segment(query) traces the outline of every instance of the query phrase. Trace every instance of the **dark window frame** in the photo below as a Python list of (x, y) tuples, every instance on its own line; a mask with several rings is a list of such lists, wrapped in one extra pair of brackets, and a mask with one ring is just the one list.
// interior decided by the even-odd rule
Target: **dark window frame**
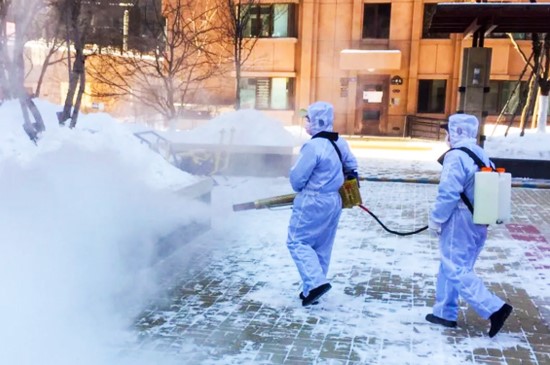
[[(485, 108), (489, 115), (499, 115), (511, 94), (516, 86), (517, 80), (490, 80), (490, 91), (485, 104)], [(515, 97), (518, 98), (517, 102), (521, 101), (522, 94), (528, 92), (528, 81), (522, 81), (516, 93)], [(508, 115), (512, 114), (513, 105), (509, 104), (503, 115)], [(504, 90), (508, 88), (508, 95), (504, 96)], [(489, 98), (495, 97), (495, 102), (493, 103)], [(521, 113), (521, 111), (517, 111), (517, 113)]]
[[(495, 32), (491, 32), (491, 33), (485, 36), (485, 39), (509, 39), (507, 33)], [(520, 41), (525, 40), (532, 40), (532, 33), (512, 33), (514, 40)]]
[(83, 3), (82, 13), (88, 12), (92, 14), (92, 20), (86, 38), (86, 45), (98, 45), (100, 54), (102, 48), (124, 49), (125, 38), (123, 34), (124, 20), (125, 12), (128, 11), (128, 32), (126, 40), (128, 49), (146, 53), (152, 52), (156, 49), (164, 46), (163, 35), (166, 19), (162, 16), (161, 9), (161, 0), (156, 0), (151, 7), (143, 5), (128, 7), (121, 3)]
[[(254, 109), (261, 110), (293, 110), (295, 105), (295, 89), (296, 81), (294, 77), (241, 77), (241, 84), (246, 83), (250, 85), (254, 82), (255, 94)], [(277, 79), (280, 78), (287, 78), (287, 95), (286, 108), (283, 109), (279, 108), (273, 108), (272, 101), (273, 96), (271, 88), (273, 79)], [(258, 87), (258, 82), (267, 82), (268, 87), (267, 88), (268, 95), (267, 96), (267, 101), (261, 100), (262, 96)], [(239, 86), (239, 94), (245, 89)], [(241, 101), (243, 101), (243, 97), (241, 95)], [(267, 104), (267, 107), (261, 106)]]
[[(445, 114), (447, 94), (448, 84), (446, 79), (418, 79), (418, 86), (417, 113), (428, 114)], [(440, 101), (435, 100), (435, 108), (433, 105), (434, 101), (432, 99), (433, 94), (434, 82), (444, 82), (444, 92)]]
[[(273, 4), (259, 4), (251, 5), (246, 22), (244, 25), (243, 38), (297, 38), (297, 4), (293, 3), (275, 3)], [(288, 23), (287, 28), (287, 34), (283, 36), (278, 36), (274, 35), (274, 30), (276, 18), (275, 15), (275, 5), (288, 5), (287, 18)], [(264, 15), (264, 19), (267, 18), (268, 24), (264, 25), (264, 22), (256, 22), (256, 24), (247, 24), (256, 19), (262, 19), (262, 15)], [(246, 29), (250, 29), (250, 33), (246, 34)], [(266, 27), (266, 34), (264, 34), (264, 26)], [(251, 18), (253, 14), (255, 17)]]
[[(384, 3), (364, 3), (363, 8), (362, 33), (362, 39), (389, 39), (391, 24), (391, 2)], [(367, 14), (371, 9), (375, 16), (371, 19)], [(388, 12), (387, 19), (381, 19), (387, 15), (382, 13), (386, 11)], [(383, 27), (382, 23), (387, 22), (387, 27)]]
[(441, 32), (433, 33), (429, 32), (429, 26), (437, 5), (437, 3), (424, 3), (423, 20), (422, 39), (450, 39), (450, 33), (445, 33)]

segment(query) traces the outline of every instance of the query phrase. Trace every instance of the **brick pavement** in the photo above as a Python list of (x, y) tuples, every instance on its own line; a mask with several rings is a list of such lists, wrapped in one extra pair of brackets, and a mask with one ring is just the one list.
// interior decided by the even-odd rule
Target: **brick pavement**
[[(243, 213), (239, 218), (240, 230), (231, 234), (208, 233), (198, 239), (194, 246), (215, 248), (197, 251), (189, 249), (179, 253), (187, 258), (185, 267), (178, 266), (179, 258), (175, 255), (176, 276), (167, 281), (167, 297), (153, 304), (138, 317), (135, 325), (140, 341), (129, 348), (131, 356), (160, 355), (177, 363), (192, 364), (440, 364), (550, 364), (549, 270), (550, 260), (550, 190), (513, 189), (513, 225), (491, 227), (486, 249), (480, 258), (477, 271), (492, 291), (514, 305), (514, 311), (501, 333), (491, 340), (486, 334), (489, 325), (462, 302), (458, 329), (442, 329), (425, 322), (423, 318), (433, 305), (435, 275), (438, 263), (437, 242), (426, 234), (416, 236), (413, 240), (388, 235), (369, 217), (357, 209), (345, 211), (342, 217), (331, 269), (333, 288), (319, 306), (302, 308), (297, 298), (299, 280), (284, 246), (285, 232), (277, 232), (277, 225), (262, 225), (257, 214), (270, 214), (270, 221), (286, 225), (289, 211)], [(437, 191), (434, 185), (371, 182), (362, 184), (362, 194), (369, 209), (385, 214), (379, 217), (389, 226), (402, 231), (423, 225), (429, 205)], [(241, 244), (252, 241), (252, 245)]]

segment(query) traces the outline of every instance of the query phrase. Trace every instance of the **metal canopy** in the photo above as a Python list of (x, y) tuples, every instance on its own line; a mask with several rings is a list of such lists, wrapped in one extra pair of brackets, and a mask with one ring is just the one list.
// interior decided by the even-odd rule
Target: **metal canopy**
[(520, 32), (529, 33), (533, 32), (540, 33), (550, 32), (550, 3), (438, 3), (428, 31), (435, 33), (463, 33), (466, 35), (478, 32), (488, 34), (492, 32), (507, 33), (515, 33)]

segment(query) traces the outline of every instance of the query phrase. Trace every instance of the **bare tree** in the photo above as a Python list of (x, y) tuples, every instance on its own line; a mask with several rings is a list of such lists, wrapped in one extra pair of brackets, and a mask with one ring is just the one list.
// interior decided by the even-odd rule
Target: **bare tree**
[(534, 77), (532, 77), (529, 86), (529, 90), (526, 102), (522, 111), (520, 122), (520, 127), (521, 129), (520, 136), (524, 135), (528, 119), (533, 115), (533, 111), (535, 106), (536, 95), (538, 90), (538, 75), (540, 71), (541, 42), (540, 42), (538, 33), (532, 33), (532, 48), (534, 64), (532, 70)]
[(550, 33), (546, 33), (544, 41), (544, 67), (539, 78), (540, 95), (539, 96), (539, 111), (537, 120), (538, 124), (538, 131), (544, 133), (546, 132), (546, 127), (548, 114), (549, 102), (548, 102), (550, 90), (550, 80), (549, 76), (550, 70)]
[[(538, 33), (532, 33), (532, 52), (529, 59), (521, 49), (511, 34), (507, 34), (517, 52), (519, 53), (525, 63), (525, 67), (531, 70), (527, 89), (520, 97), (521, 111), (520, 130), (521, 128), (520, 136), (524, 135), (529, 118), (531, 118), (533, 128), (537, 121), (539, 130), (544, 133), (546, 124), (548, 108), (548, 96), (550, 89), (549, 70), (550, 72), (550, 35), (546, 33), (543, 43)], [(507, 133), (514, 120), (516, 113), (514, 112), (509, 122)], [(535, 119), (533, 113), (538, 105), (538, 114)], [(540, 94), (537, 100), (537, 94)]]
[[(62, 111), (57, 113), (58, 120), (60, 125), (65, 125), (66, 121), (70, 119), (70, 127), (74, 128), (77, 122), (80, 109), (81, 100), (84, 93), (86, 80), (84, 47), (86, 37), (90, 24), (90, 13), (82, 13), (83, 0), (59, 0), (54, 2), (60, 23), (65, 25), (66, 38), (68, 45), (72, 44), (75, 53), (72, 68), (69, 58), (69, 86)], [(67, 56), (70, 58), (70, 51)]]
[(119, 53), (113, 52), (95, 55), (89, 62), (89, 72), (91, 77), (100, 84), (101, 90), (93, 90), (93, 95), (101, 97), (131, 97), (161, 114), (165, 120), (171, 120), (179, 116), (184, 110), (183, 105), (198, 101), (195, 94), (204, 82), (217, 72), (221, 61), (214, 49), (218, 42), (216, 35), (214, 22), (217, 11), (215, 3), (207, 0), (173, 0), (165, 3), (162, 11), (150, 11), (155, 5), (155, 1), (149, 0), (149, 8), (141, 10), (141, 14), (153, 14), (153, 17), (142, 18), (142, 25), (148, 29), (139, 35), (146, 34), (150, 48), (142, 47), (136, 50), (136, 43), (129, 40), (128, 49)]
[(220, 14), (221, 33), (223, 37), (223, 43), (229, 47), (226, 50), (233, 65), (235, 73), (235, 109), (241, 109), (241, 103), (240, 86), (242, 75), (242, 71), (245, 64), (248, 60), (257, 41), (259, 36), (265, 31), (269, 29), (269, 19), (263, 20), (258, 13), (260, 0), (218, 0), (219, 4)]
[[(65, 42), (63, 25), (60, 20), (58, 14), (55, 4), (55, 0), (51, 2), (47, 3), (42, 14), (34, 21), (30, 31), (30, 39), (40, 40), (44, 43), (47, 49), (44, 59), (40, 67), (40, 73), (34, 93), (34, 97), (39, 97), (41, 92), (42, 85), (44, 81), (48, 68), (53, 65), (64, 62), (67, 57), (64, 50), (62, 48)], [(29, 60), (30, 70), (33, 67), (32, 60)]]
[[(41, 1), (29, 0), (12, 3), (11, 0), (0, 0), (0, 90), (3, 98), (7, 99), (18, 98), (20, 103), (23, 116), (23, 128), (31, 140), (36, 143), (38, 136), (45, 128), (42, 118), (32, 99), (32, 95), (26, 90), (24, 85), (25, 73), (24, 50), (25, 44), (27, 42), (29, 26), (33, 20), (33, 16), (37, 14), (41, 9), (42, 5)], [(7, 25), (8, 19), (14, 22), (16, 26), (15, 34), (8, 34)], [(13, 43), (11, 55), (8, 47), (10, 39), (13, 39)], [(35, 121), (31, 123), (31, 114)]]
[(0, 95), (1, 99), (8, 99), (12, 97), (11, 74), (12, 65), (8, 49), (8, 42), (10, 35), (8, 32), (7, 26), (9, 10), (11, 5), (11, 0), (0, 0)]

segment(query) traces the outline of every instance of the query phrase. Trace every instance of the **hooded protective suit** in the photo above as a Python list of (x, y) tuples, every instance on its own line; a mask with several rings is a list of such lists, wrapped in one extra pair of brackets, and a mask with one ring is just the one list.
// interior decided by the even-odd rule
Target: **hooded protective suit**
[[(456, 321), (458, 314), (458, 299), (459, 295), (466, 300), (481, 317), (486, 319), (503, 305), (504, 301), (489, 291), (473, 270), (474, 265), (487, 237), (487, 226), (474, 224), (472, 214), (460, 197), (460, 193), (464, 192), (470, 202), (474, 205), (474, 175), (478, 170), (478, 166), (468, 154), (459, 150), (450, 150), (445, 156), (436, 201), (430, 216), (430, 228), (440, 228), (440, 242), (441, 259), (436, 288), (436, 296), (433, 312), (435, 316), (451, 321)], [(479, 124), (476, 116), (464, 114), (454, 114), (449, 119), (448, 128), (449, 140), (452, 148), (465, 147), (471, 150), (487, 165), (492, 164), (484, 150), (475, 143)]]
[[(332, 105), (324, 102), (317, 102), (309, 106), (307, 115), (308, 123), (305, 128), (313, 137), (302, 146), (298, 159), (290, 171), (290, 182), (294, 190), (298, 193), (293, 202), (293, 209), (288, 229), (287, 246), (300, 274), (303, 284), (303, 294), (306, 298), (311, 290), (327, 283), (327, 274), (337, 227), (341, 212), (342, 202), (338, 191), (344, 181), (343, 167), (346, 172), (356, 171), (357, 167), (357, 162), (350, 150), (347, 142), (336, 133), (332, 133), (334, 114)], [(341, 161), (329, 138), (338, 146), (342, 157)], [(315, 138), (321, 136), (325, 138)]]

